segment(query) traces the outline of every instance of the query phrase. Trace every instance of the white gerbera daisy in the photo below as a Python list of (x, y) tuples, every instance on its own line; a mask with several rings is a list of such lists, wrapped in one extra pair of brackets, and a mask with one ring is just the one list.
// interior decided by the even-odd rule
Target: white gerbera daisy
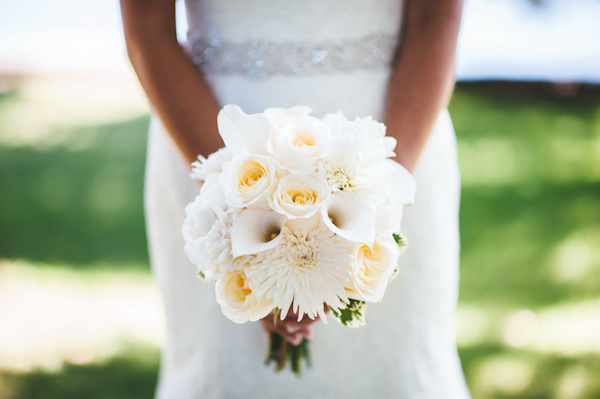
[(343, 308), (348, 301), (344, 287), (349, 281), (349, 273), (352, 257), (348, 248), (349, 242), (321, 226), (314, 230), (299, 230), (291, 231), (288, 227), (284, 227), (282, 240), (279, 245), (272, 249), (258, 253), (246, 270), (246, 274), (255, 290), (256, 295), (267, 300), (272, 300), (274, 306), (279, 309), (283, 321), (293, 303), (293, 312), (297, 314), (300, 321), (306, 313), (312, 320), (318, 316), (326, 322), (324, 306), (327, 305), (335, 309)]

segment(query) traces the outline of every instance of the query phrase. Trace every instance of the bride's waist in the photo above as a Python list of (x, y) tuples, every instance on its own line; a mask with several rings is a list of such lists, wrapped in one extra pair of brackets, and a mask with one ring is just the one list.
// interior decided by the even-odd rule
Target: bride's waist
[(393, 61), (398, 42), (396, 35), (380, 32), (376, 32), (357, 38), (321, 41), (307, 40), (283, 41), (271, 41), (252, 38), (241, 42), (226, 41), (218, 38), (206, 37), (199, 34), (191, 34), (184, 46), (190, 58), (200, 72), (207, 74), (234, 74), (243, 75), (251, 79), (265, 79), (275, 75), (308, 76), (363, 70), (384, 70), (389, 68)]
[(311, 107), (315, 116), (321, 116), (327, 113), (343, 112), (348, 118), (363, 117), (369, 115), (376, 119), (382, 119), (390, 72), (389, 67), (377, 70), (358, 70), (335, 73), (298, 76), (294, 75), (274, 75), (264, 79), (248, 79), (245, 75), (237, 74), (206, 74), (205, 78), (219, 104), (223, 105), (232, 103), (240, 106), (245, 112), (252, 113), (261, 112), (267, 108), (282, 108), (304, 105)]

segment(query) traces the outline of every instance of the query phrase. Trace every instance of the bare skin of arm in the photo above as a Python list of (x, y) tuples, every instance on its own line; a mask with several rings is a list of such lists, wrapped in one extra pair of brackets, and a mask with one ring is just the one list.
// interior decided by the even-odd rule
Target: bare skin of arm
[(175, 0), (121, 0), (121, 9), (128, 53), (131, 62), (155, 112), (159, 116), (188, 166), (195, 160), (198, 154), (207, 156), (224, 145), (217, 131), (217, 116), (219, 107), (205, 81), (193, 66), (177, 41), (175, 17)]
[(392, 75), (387, 97), (385, 122), (388, 134), (396, 138), (398, 142), (395, 160), (413, 173), (440, 111), (449, 103), (454, 83), (454, 68), (455, 52), (463, 5), (463, 0), (408, 0), (405, 10), (404, 34), (399, 58)]
[[(205, 81), (192, 65), (176, 40), (175, 9), (173, 0), (121, 0), (121, 8), (128, 52), (132, 64), (155, 112), (159, 116), (187, 164), (195, 161), (198, 154), (206, 156), (223, 146), (216, 124), (219, 107)], [(454, 82), (453, 73), (454, 57), (463, 0), (409, 0), (405, 12), (405, 32), (400, 56), (391, 78), (386, 105), (386, 123), (388, 133), (398, 140), (396, 161), (413, 171), (439, 113), (448, 103)], [(299, 323), (292, 314), (274, 325), (272, 315), (263, 319), (262, 325), (266, 332), (274, 331), (293, 343), (299, 343), (302, 337), (310, 338), (313, 333), (312, 325), (313, 321), (306, 317)]]

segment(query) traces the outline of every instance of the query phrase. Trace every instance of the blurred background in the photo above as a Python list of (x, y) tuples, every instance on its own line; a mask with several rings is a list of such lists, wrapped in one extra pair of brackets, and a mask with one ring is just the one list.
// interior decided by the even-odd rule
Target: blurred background
[[(117, 1), (25, 0), (4, 3), (0, 15), (0, 398), (140, 398), (153, 396), (159, 361), (159, 349), (164, 339), (162, 305), (150, 275), (145, 239), (142, 198), (148, 105), (127, 61)], [(465, 373), (474, 398), (600, 398), (600, 86), (600, 0), (467, 0), (458, 52), (457, 73), (459, 81), (450, 106), (459, 142), (463, 186), (461, 214), (462, 254), (460, 299), (457, 314), (457, 339)], [(185, 37), (184, 22), (179, 32)]]

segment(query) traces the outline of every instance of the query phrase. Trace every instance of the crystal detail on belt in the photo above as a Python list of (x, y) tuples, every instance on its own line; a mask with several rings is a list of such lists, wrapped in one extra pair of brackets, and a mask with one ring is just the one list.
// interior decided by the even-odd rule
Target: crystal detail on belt
[(375, 33), (355, 39), (320, 41), (292, 41), (276, 42), (254, 39), (241, 42), (231, 42), (212, 38), (205, 38), (198, 35), (191, 35), (183, 46), (195, 66), (203, 73), (242, 74), (252, 78), (264, 78), (274, 75), (311, 75), (367, 69), (384, 69), (392, 63), (397, 43), (397, 36), (381, 33)]

